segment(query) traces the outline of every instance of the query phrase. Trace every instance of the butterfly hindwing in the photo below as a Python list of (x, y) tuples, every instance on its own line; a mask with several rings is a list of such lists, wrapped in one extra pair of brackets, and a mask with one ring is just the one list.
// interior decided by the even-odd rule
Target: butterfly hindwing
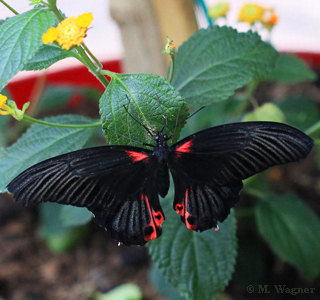
[(153, 151), (127, 146), (104, 146), (75, 151), (46, 160), (31, 167), (16, 177), (7, 187), (9, 191), (13, 193), (16, 201), (24, 205), (43, 202), (53, 202), (83, 207), (87, 207), (95, 216), (96, 223), (107, 229), (108, 234), (114, 239), (127, 245), (142, 245), (151, 239), (158, 237), (161, 233), (161, 223), (165, 218), (159, 202), (156, 175), (153, 171), (156, 165), (156, 159), (151, 155)]
[(226, 219), (230, 212), (230, 210), (240, 199), (239, 194), (243, 185), (241, 181), (232, 182), (232, 184), (221, 186), (204, 182), (196, 182), (190, 179), (186, 174), (180, 173), (173, 165), (171, 169), (175, 187), (175, 194), (173, 206), (176, 211), (181, 215), (181, 219), (186, 225), (188, 229), (199, 231), (203, 231), (217, 226), (217, 221), (222, 222)]
[(285, 124), (270, 122), (244, 122), (218, 126), (198, 132), (180, 141), (171, 147), (169, 158), (169, 165), (175, 185), (175, 193), (174, 208), (182, 217), (188, 228), (202, 231), (216, 226), (217, 221), (222, 222), (227, 216), (230, 210), (239, 200), (239, 193), (242, 187), (242, 180), (265, 170), (270, 167), (296, 161), (307, 156), (313, 146), (313, 140), (300, 131)]

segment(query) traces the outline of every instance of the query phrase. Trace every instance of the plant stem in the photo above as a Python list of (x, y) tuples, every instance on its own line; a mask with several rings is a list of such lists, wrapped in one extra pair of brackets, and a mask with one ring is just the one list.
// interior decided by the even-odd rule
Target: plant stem
[(70, 128), (88, 128), (97, 127), (101, 126), (101, 121), (88, 124), (82, 124), (78, 125), (72, 124), (63, 124), (53, 123), (35, 119), (27, 115), (23, 115), (23, 120), (30, 122), (53, 127)]
[(305, 131), (306, 134), (312, 136), (314, 136), (320, 133), (320, 121), (318, 121), (318, 122), (314, 124), (314, 125), (310, 127), (306, 130)]
[(245, 193), (257, 198), (260, 198), (258, 199), (263, 200), (265, 197), (264, 193), (257, 189), (251, 188), (246, 188), (244, 191)]
[(105, 78), (101, 72), (101, 71), (100, 67), (98, 67), (91, 61), (86, 52), (81, 46), (76, 46), (75, 48), (77, 49), (78, 53), (82, 58), (83, 59), (85, 64), (91, 73), (95, 75), (104, 86), (106, 89), (109, 84), (108, 80)]
[(11, 11), (16, 15), (19, 15), (19, 13), (4, 1), (2, 0), (0, 0), (0, 2), (4, 5)]
[(172, 54), (170, 55), (171, 61), (170, 70), (168, 80), (169, 83), (171, 84), (173, 78), (175, 65), (175, 60), (174, 56), (176, 55)]

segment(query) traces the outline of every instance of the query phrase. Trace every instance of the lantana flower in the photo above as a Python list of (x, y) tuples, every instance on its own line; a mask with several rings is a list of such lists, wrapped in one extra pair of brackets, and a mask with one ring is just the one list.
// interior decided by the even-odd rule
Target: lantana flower
[(51, 43), (55, 41), (64, 49), (68, 50), (75, 45), (79, 45), (83, 43), (83, 39), (86, 35), (87, 30), (93, 19), (92, 13), (84, 13), (76, 18), (74, 17), (69, 17), (60, 22), (57, 27), (49, 28), (47, 32), (42, 36), (43, 43), (46, 44)]
[(215, 20), (221, 17), (226, 17), (226, 15), (229, 10), (229, 3), (225, 2), (222, 2), (218, 3), (209, 9), (208, 12), (209, 17)]
[(27, 109), (30, 103), (29, 102), (24, 104), (22, 110), (18, 109), (16, 104), (15, 102), (11, 100), (7, 100), (7, 97), (1, 94), (0, 95), (0, 115), (11, 115), (16, 119), (20, 121), (21, 120), (22, 120), (26, 109)]
[(248, 23), (252, 26), (255, 22), (260, 21), (262, 22), (263, 20), (264, 13), (266, 9), (263, 7), (256, 4), (245, 4), (241, 9), (237, 20)]

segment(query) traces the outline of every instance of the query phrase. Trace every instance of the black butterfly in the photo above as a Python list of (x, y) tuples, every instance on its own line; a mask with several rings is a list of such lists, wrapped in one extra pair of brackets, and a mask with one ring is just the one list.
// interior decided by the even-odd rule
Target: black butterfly
[(159, 196), (166, 197), (169, 187), (169, 168), (173, 177), (175, 192), (173, 207), (181, 216), (188, 229), (203, 231), (217, 226), (217, 221), (221, 222), (226, 219), (232, 207), (238, 202), (243, 180), (270, 167), (296, 161), (307, 156), (313, 147), (313, 140), (302, 132), (285, 124), (272, 122), (244, 122), (219, 126), (200, 131), (185, 138), (170, 147), (166, 142), (171, 138), (163, 133), (165, 126), (154, 137), (155, 145), (150, 145), (151, 150), (130, 146), (104, 146), (79, 150), (48, 159), (29, 168), (16, 177), (7, 187), (16, 201), (24, 205), (48, 201), (88, 208), (95, 215), (95, 221), (99, 226), (104, 227), (113, 239), (127, 245), (141, 245), (161, 235), (161, 225), (165, 217), (159, 202)]

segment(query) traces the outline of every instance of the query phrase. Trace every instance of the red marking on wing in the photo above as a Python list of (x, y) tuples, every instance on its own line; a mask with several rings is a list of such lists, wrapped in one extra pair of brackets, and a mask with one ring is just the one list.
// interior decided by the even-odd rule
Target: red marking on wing
[(180, 203), (176, 204), (175, 209), (177, 213), (179, 213), (183, 218), (185, 213), (184, 207), (184, 203), (180, 204), (178, 204)]
[(144, 159), (148, 158), (148, 155), (147, 155), (143, 153), (132, 151), (125, 151), (133, 160), (135, 162), (140, 161)]
[[(188, 210), (188, 204), (187, 206), (188, 200), (188, 196), (189, 192), (187, 188), (185, 195), (185, 223), (187, 228), (191, 230), (196, 230), (197, 226), (196, 224), (190, 224), (188, 220), (188, 219), (191, 215), (192, 218), (192, 215), (188, 212), (187, 208)], [(192, 187), (190, 187), (191, 192), (192, 191)]]
[(162, 213), (160, 212), (156, 212), (150, 208), (149, 200), (147, 196), (143, 194), (141, 196), (141, 200), (146, 202), (147, 206), (151, 219), (150, 223), (145, 227), (151, 226), (153, 230), (152, 233), (144, 237), (145, 241), (147, 242), (158, 237), (156, 229), (156, 227), (161, 228), (161, 224), (164, 220), (164, 217)]
[(187, 153), (191, 152), (191, 149), (190, 149), (192, 145), (193, 141), (191, 140), (179, 146), (176, 150), (178, 152), (187, 152)]

